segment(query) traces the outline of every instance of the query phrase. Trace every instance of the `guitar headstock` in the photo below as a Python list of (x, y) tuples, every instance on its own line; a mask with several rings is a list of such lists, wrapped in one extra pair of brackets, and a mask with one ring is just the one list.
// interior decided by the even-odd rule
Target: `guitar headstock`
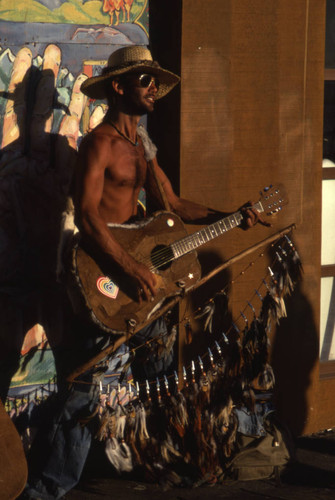
[(274, 215), (281, 211), (283, 207), (288, 203), (287, 199), (285, 197), (284, 190), (282, 186), (277, 186), (269, 185), (260, 192), (261, 196), (259, 203), (262, 205), (263, 210), (266, 215)]

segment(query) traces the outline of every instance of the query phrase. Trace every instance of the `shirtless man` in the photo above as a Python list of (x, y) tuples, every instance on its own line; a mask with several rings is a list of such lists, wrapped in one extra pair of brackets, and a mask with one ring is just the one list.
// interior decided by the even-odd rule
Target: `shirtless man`
[[(155, 101), (169, 92), (179, 82), (179, 77), (161, 67), (153, 61), (149, 51), (144, 47), (128, 46), (113, 53), (109, 59), (107, 67), (101, 76), (89, 78), (82, 84), (81, 91), (92, 98), (107, 98), (109, 110), (103, 122), (84, 138), (80, 147), (76, 169), (74, 199), (76, 223), (86, 244), (97, 250), (110, 260), (111, 266), (117, 264), (134, 279), (141, 300), (149, 300), (155, 293), (155, 275), (144, 265), (138, 262), (127, 253), (109, 231), (107, 223), (125, 223), (138, 215), (138, 198), (141, 188), (145, 187), (149, 199), (162, 209), (160, 192), (147, 165), (150, 159), (172, 210), (185, 221), (212, 222), (223, 214), (182, 198), (175, 194), (167, 177), (157, 163), (154, 147), (143, 128), (138, 126), (141, 115), (153, 112)], [(73, 383), (67, 384), (66, 375), (78, 361), (79, 353), (91, 359), (111, 342), (108, 335), (78, 321), (73, 321), (68, 333), (69, 343), (54, 353), (58, 370), (58, 395), (52, 418), (48, 418), (48, 426), (39, 433), (33, 444), (31, 455), (32, 459), (25, 498), (59, 499), (78, 482), (90, 447), (92, 432), (87, 424), (95, 414), (99, 398), (99, 385), (103, 379), (106, 364), (110, 367), (114, 360), (106, 360), (76, 379)], [(163, 318), (159, 318), (134, 336), (145, 339), (167, 332)], [(250, 209), (245, 209), (245, 224), (252, 227), (259, 219), (257, 212)], [(160, 363), (156, 372), (167, 367)]]
[[(155, 201), (157, 205), (161, 204), (155, 182), (147, 165), (142, 142), (138, 136), (138, 126), (141, 116), (154, 110), (155, 101), (162, 96), (161, 87), (165, 84), (164, 93), (172, 88), (179, 80), (177, 76), (161, 68), (153, 61), (149, 51), (141, 47), (127, 47), (112, 54), (104, 78), (98, 77), (85, 81), (81, 90), (90, 97), (103, 96), (108, 100), (109, 110), (102, 124), (90, 133), (82, 142), (79, 152), (75, 198), (76, 222), (84, 238), (95, 245), (120, 266), (128, 274), (134, 278), (145, 299), (155, 294), (155, 277), (144, 264), (139, 263), (128, 254), (113, 237), (107, 227), (107, 222), (122, 223), (137, 215), (137, 200), (141, 188), (145, 187), (148, 198)], [(157, 176), (160, 181), (171, 209), (186, 222), (210, 222), (224, 214), (179, 197), (174, 192), (170, 182), (154, 157), (152, 161)], [(251, 226), (259, 219), (257, 212), (249, 209), (245, 213), (246, 223)], [(122, 58), (127, 59), (128, 66), (120, 65)], [(117, 70), (121, 66), (123, 71)]]

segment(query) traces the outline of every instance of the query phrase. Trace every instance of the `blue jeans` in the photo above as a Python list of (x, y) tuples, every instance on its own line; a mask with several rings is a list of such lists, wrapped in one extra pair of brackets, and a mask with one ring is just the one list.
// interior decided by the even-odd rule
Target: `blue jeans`
[[(28, 498), (53, 499), (59, 499), (74, 487), (78, 482), (85, 464), (92, 440), (92, 431), (89, 421), (97, 407), (100, 393), (99, 384), (104, 378), (105, 372), (107, 367), (115, 372), (116, 364), (118, 364), (117, 370), (122, 370), (118, 359), (112, 358), (111, 360), (100, 363), (98, 367), (78, 378), (78, 382), (73, 384), (69, 387), (61, 381), (55, 403), (51, 403), (52, 418), (44, 418), (44, 422), (39, 429), (28, 458), (29, 476), (25, 492)], [(142, 338), (156, 336), (167, 331), (164, 320), (160, 319), (153, 324), (138, 332)], [(98, 345), (102, 348), (108, 346), (108, 335), (103, 337), (97, 337), (83, 340), (81, 350), (90, 349)], [(124, 344), (115, 354), (126, 353), (127, 348)], [(65, 354), (60, 351), (56, 354), (60, 359)], [(71, 353), (66, 351), (66, 358), (71, 360)]]
[(238, 418), (238, 432), (248, 436), (266, 436), (266, 431), (263, 425), (264, 420), (265, 416), (273, 411), (273, 404), (270, 402), (266, 402), (264, 403), (256, 403), (254, 412), (249, 411), (246, 407), (236, 408), (234, 410)]

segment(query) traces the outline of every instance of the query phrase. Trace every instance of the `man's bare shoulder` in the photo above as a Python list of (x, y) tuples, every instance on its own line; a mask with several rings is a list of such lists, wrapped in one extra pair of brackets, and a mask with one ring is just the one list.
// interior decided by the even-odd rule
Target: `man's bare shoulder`
[(115, 132), (107, 123), (103, 123), (98, 126), (89, 133), (84, 137), (81, 143), (81, 148), (87, 149), (96, 148), (101, 149), (110, 148), (116, 146), (118, 142), (118, 138), (115, 134)]

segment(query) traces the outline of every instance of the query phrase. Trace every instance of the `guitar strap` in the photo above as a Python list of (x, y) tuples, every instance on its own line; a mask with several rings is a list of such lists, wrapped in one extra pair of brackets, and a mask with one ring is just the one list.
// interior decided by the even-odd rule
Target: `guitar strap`
[(154, 165), (152, 160), (148, 160), (148, 166), (153, 177), (157, 185), (162, 201), (165, 210), (169, 211), (171, 210), (170, 205), (167, 199), (166, 194), (160, 181), (155, 170)]

